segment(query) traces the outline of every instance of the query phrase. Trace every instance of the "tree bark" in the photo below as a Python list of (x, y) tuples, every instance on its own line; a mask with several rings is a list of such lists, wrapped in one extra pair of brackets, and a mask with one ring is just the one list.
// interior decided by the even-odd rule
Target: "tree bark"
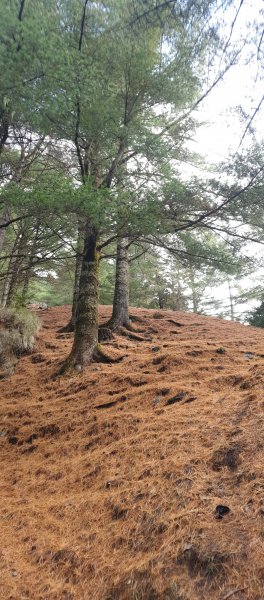
[(164, 290), (158, 290), (158, 297), (159, 309), (163, 310), (165, 305), (164, 298)]
[(1, 217), (0, 228), (0, 252), (2, 249), (4, 244), (6, 233), (7, 228), (6, 225), (9, 222), (10, 218), (10, 212), (8, 208), (8, 207), (5, 206)]
[(29, 286), (33, 273), (33, 269), (34, 259), (36, 254), (39, 234), (40, 227), (40, 223), (38, 221), (35, 226), (34, 236), (27, 259), (25, 263), (25, 271), (22, 280), (21, 302), (24, 307), (27, 303), (27, 298)]
[(197, 314), (198, 312), (199, 307), (198, 298), (195, 282), (195, 276), (193, 268), (190, 268), (190, 284), (192, 296), (193, 312)]
[(72, 350), (70, 355), (62, 368), (62, 372), (66, 371), (71, 368), (75, 368), (80, 371), (91, 362), (96, 353), (98, 342), (98, 310), (99, 280), (98, 275), (100, 254), (98, 250), (98, 232), (87, 223), (86, 226), (84, 246), (84, 254), (82, 259), (79, 290), (76, 314), (76, 318), (74, 340)]
[(17, 253), (14, 257), (14, 261), (13, 261), (11, 266), (12, 270), (11, 276), (9, 282), (9, 287), (6, 302), (6, 306), (11, 306), (14, 302), (18, 287), (21, 282), (23, 275), (22, 267), (24, 267), (24, 257), (27, 253), (28, 233), (25, 228), (20, 235), (17, 249)]
[(59, 331), (63, 333), (66, 332), (73, 332), (75, 328), (77, 307), (80, 283), (80, 279), (81, 273), (84, 247), (84, 229), (83, 224), (79, 223), (78, 229), (77, 250), (75, 266), (75, 272), (73, 292), (72, 310), (70, 320), (68, 324), (60, 329)]
[(18, 231), (15, 238), (11, 254), (9, 261), (8, 268), (4, 281), (3, 291), (2, 295), (1, 304), (4, 308), (7, 304), (7, 302), (13, 277), (16, 270), (15, 268), (17, 260), (17, 255), (19, 251), (20, 241), (20, 232)]
[(129, 310), (129, 274), (128, 251), (128, 238), (123, 238), (118, 241), (117, 247), (116, 270), (115, 287), (112, 316), (109, 322), (106, 326), (116, 331), (122, 327), (130, 327)]
[(82, 258), (83, 260), (82, 254), (78, 253), (76, 258), (75, 273), (75, 277), (73, 295), (72, 313), (70, 322), (72, 325), (72, 331), (74, 331), (76, 320), (77, 305), (79, 292), (80, 282), (81, 273), (82, 267)]
[(235, 319), (235, 315), (234, 304), (232, 290), (230, 280), (228, 277), (229, 298), (230, 302), (230, 317), (233, 322)]

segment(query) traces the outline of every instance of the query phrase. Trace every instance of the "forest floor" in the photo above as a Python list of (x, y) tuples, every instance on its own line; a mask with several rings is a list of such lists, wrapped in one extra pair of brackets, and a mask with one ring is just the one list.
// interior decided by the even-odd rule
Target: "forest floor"
[[(0, 600), (255, 600), (264, 600), (264, 331), (218, 319), (178, 312), (132, 309), (131, 313), (143, 320), (133, 325), (143, 330), (139, 340), (118, 336), (103, 348), (112, 355), (123, 357), (121, 362), (114, 364), (93, 364), (83, 373), (59, 378), (54, 375), (71, 348), (72, 336), (58, 333), (58, 328), (66, 324), (70, 313), (69, 307), (56, 307), (41, 312), (42, 325), (36, 353), (21, 359), (13, 376), (0, 382), (1, 447), (0, 510), (1, 545), (0, 550)], [(110, 307), (99, 307), (102, 323), (110, 314)]]

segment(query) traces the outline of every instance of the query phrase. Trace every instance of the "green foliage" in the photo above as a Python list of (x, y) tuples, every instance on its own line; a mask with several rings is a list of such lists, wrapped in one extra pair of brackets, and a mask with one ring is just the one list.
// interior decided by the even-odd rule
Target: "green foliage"
[(263, 328), (264, 326), (264, 300), (262, 300), (261, 304), (252, 312), (248, 319), (249, 324), (256, 327), (260, 327)]
[(63, 275), (62, 271), (56, 278), (52, 277), (34, 279), (29, 286), (28, 295), (28, 301), (34, 303), (43, 302), (50, 306), (66, 305), (72, 303), (73, 273), (70, 273), (66, 270)]
[[(208, 65), (221, 45), (220, 38), (210, 19), (215, 9), (230, 4), (219, 1), (162, 3), (160, 8), (154, 0), (128, 0), (87, 3), (77, 0), (33, 0), (24, 3), (3, 0), (0, 7), (0, 134), (9, 136), (0, 152), (0, 167), (4, 182), (0, 187), (0, 200), (20, 222), (15, 224), (11, 236), (8, 232), (0, 273), (4, 283), (14, 272), (16, 292), (11, 302), (18, 305), (27, 299), (46, 302), (50, 305), (70, 302), (78, 226), (89, 221), (106, 245), (118, 235), (152, 246), (159, 245), (172, 251), (175, 258), (173, 266), (151, 252), (141, 260), (131, 263), (131, 303), (157, 306), (164, 301), (167, 306), (188, 306), (191, 302), (187, 299), (190, 280), (198, 295), (198, 284), (194, 282), (193, 273), (201, 273), (205, 262), (203, 282), (210, 280), (212, 268), (230, 274), (243, 269), (237, 252), (230, 252), (226, 245), (204, 230), (180, 230), (216, 204), (213, 194), (201, 192), (201, 182), (182, 183), (174, 166), (187, 156), (185, 142), (197, 127), (191, 111), (202, 89)], [(110, 303), (113, 297), (114, 261), (101, 262), (101, 301)], [(217, 182), (214, 186), (223, 194), (226, 189)]]

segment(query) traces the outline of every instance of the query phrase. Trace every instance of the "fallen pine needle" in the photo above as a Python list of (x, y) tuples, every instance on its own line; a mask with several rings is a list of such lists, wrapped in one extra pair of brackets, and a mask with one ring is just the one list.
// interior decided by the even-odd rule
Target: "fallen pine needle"
[(245, 588), (238, 588), (233, 590), (232, 590), (227, 593), (222, 599), (222, 600), (226, 600), (232, 596), (233, 595), (239, 592), (245, 591)]

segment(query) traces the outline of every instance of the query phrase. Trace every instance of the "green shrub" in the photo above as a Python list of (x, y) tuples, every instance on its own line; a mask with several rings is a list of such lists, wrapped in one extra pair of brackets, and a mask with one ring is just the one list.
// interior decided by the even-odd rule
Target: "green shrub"
[(35, 314), (31, 313), (26, 309), (21, 309), (17, 310), (13, 308), (0, 308), (0, 366), (2, 370), (1, 376), (12, 373), (19, 358), (22, 354), (29, 353), (34, 350), (36, 340), (36, 336), (40, 326), (39, 320)]

